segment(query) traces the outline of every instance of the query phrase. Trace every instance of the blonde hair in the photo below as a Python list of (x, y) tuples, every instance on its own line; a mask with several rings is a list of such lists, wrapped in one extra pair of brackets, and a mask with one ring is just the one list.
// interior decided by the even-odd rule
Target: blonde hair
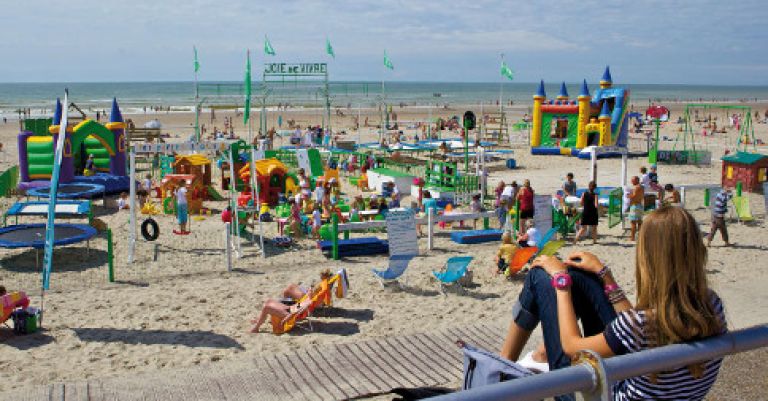
[(512, 244), (512, 237), (509, 232), (502, 235), (502, 243), (505, 244)]
[(650, 346), (655, 347), (706, 337), (722, 333), (722, 324), (712, 304), (705, 269), (707, 262), (707, 250), (703, 243), (702, 235), (694, 218), (682, 208), (665, 206), (650, 214), (644, 219), (638, 238), (636, 258), (637, 309), (647, 311), (649, 326), (647, 330)]

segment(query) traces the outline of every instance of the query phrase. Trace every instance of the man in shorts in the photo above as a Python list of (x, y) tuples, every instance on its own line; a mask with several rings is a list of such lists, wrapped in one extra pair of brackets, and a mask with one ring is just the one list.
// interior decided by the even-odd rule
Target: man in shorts
[(635, 241), (636, 234), (640, 229), (642, 223), (644, 207), (644, 188), (640, 183), (639, 177), (633, 176), (631, 180), (632, 188), (629, 194), (629, 208), (628, 213), (631, 226), (631, 241)]

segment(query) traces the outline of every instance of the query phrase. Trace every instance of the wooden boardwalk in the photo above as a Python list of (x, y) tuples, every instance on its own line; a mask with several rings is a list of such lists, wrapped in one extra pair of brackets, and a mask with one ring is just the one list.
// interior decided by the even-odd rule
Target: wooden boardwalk
[(462, 380), (462, 355), (455, 341), (459, 339), (490, 350), (500, 350), (504, 332), (501, 326), (474, 325), (447, 328), (424, 334), (386, 337), (340, 344), (329, 344), (282, 354), (266, 355), (253, 358), (251, 366), (221, 362), (193, 369), (171, 370), (125, 377), (61, 383), (24, 389), (3, 394), (0, 398), (17, 401), (132, 400), (334, 400), (352, 399), (386, 393), (396, 387), (457, 386)]

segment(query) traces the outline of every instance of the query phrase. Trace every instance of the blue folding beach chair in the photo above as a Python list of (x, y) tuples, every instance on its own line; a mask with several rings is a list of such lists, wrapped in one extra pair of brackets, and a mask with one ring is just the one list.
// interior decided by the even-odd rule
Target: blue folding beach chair
[(456, 257), (452, 257), (446, 262), (446, 266), (442, 272), (433, 271), (434, 276), (438, 279), (440, 287), (440, 291), (443, 292), (443, 285), (452, 284), (456, 284), (463, 289), (459, 281), (463, 277), (467, 274), (468, 268), (474, 257), (468, 256), (458, 256)]
[(404, 273), (408, 266), (410, 261), (416, 256), (414, 255), (398, 255), (394, 256), (391, 256), (389, 260), (389, 265), (386, 270), (382, 270), (372, 269), (372, 271), (383, 287), (385, 282), (398, 280)]

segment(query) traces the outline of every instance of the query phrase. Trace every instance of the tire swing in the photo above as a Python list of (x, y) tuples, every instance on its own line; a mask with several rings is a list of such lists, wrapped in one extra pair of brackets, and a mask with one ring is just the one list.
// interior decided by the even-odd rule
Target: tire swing
[(158, 238), (160, 233), (158, 224), (155, 220), (150, 217), (142, 222), (141, 227), (141, 233), (143, 237), (146, 241), (154, 241)]

